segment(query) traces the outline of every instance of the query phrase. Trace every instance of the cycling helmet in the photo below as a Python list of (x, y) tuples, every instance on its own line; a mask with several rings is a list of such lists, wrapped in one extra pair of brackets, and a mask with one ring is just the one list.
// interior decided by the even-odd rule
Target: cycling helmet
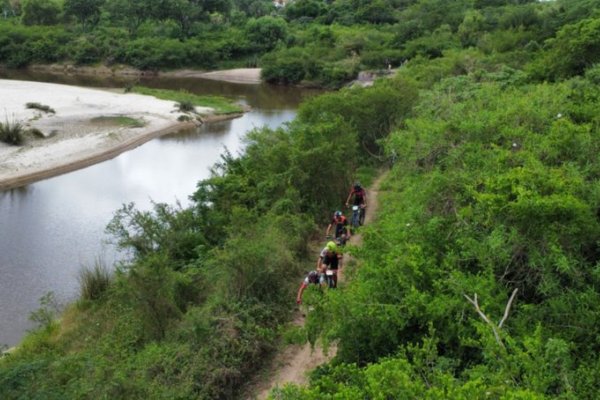
[(342, 216), (342, 212), (338, 210), (339, 211), (335, 211), (334, 216), (335, 217), (340, 217)]
[(309, 272), (308, 277), (309, 282), (315, 283), (318, 282), (319, 278), (319, 274), (318, 272), (313, 270)]
[(360, 181), (359, 183), (358, 181), (354, 183), (354, 189), (356, 190), (360, 190), (361, 188), (361, 186)]
[(336, 243), (332, 241), (331, 241), (326, 244), (327, 251), (336, 251), (337, 247)]

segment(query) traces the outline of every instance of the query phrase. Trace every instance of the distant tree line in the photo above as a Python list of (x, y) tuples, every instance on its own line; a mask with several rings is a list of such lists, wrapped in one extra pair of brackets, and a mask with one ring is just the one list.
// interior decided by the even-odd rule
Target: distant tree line
[[(383, 70), (397, 67), (408, 60), (420, 57), (431, 59), (442, 57), (446, 52), (469, 48), (500, 58), (506, 53), (505, 62), (516, 68), (538, 56), (542, 60), (536, 68), (539, 79), (552, 79), (581, 71), (585, 66), (595, 61), (594, 14), (589, 12), (597, 3), (593, 0), (539, 2), (535, 1), (407, 0), (339, 0), (335, 1), (295, 0), (278, 9), (268, 0), (66, 0), (62, 2), (51, 0), (2, 0), (2, 19), (0, 23), (0, 59), (7, 67), (23, 67), (32, 63), (70, 62), (81, 65), (120, 64), (151, 70), (190, 67), (205, 69), (252, 66), (264, 67), (264, 80), (285, 84), (310, 83), (322, 86), (339, 87), (355, 78), (360, 70)], [(558, 65), (552, 49), (558, 47), (572, 48), (573, 53), (562, 67)]]

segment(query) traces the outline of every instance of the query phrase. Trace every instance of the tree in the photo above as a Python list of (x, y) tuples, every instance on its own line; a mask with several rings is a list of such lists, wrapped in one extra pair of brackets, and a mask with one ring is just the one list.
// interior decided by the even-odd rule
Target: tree
[(52, 0), (26, 0), (22, 5), (22, 11), (21, 20), (24, 25), (54, 25), (58, 23), (60, 11), (60, 6)]
[(11, 16), (17, 16), (19, 11), (19, 4), (14, 4), (9, 0), (2, 0), (0, 3), (0, 7), (2, 10), (2, 14), (4, 18), (8, 18)]
[(558, 32), (555, 39), (548, 40), (548, 51), (532, 66), (534, 74), (541, 75), (545, 78), (555, 79), (566, 78), (576, 75), (583, 74), (586, 69), (591, 66), (600, 61), (600, 18), (587, 18), (575, 24), (566, 25)]
[(258, 18), (267, 15), (274, 10), (273, 2), (268, 0), (238, 0), (236, 3), (238, 9), (249, 17), (253, 17)]
[(475, 46), (482, 30), (483, 30), (485, 22), (485, 17), (478, 11), (475, 10), (467, 12), (461, 24), (458, 29), (458, 35), (463, 46), (464, 47)]
[(64, 7), (65, 14), (75, 17), (85, 30), (87, 25), (95, 26), (99, 22), (101, 8), (105, 1), (106, 0), (65, 0)]
[(389, 1), (381, 0), (375, 0), (363, 6), (358, 10), (357, 15), (359, 20), (374, 24), (378, 24), (393, 23), (397, 21), (394, 15), (394, 9)]
[(325, 12), (326, 10), (325, 6), (322, 1), (312, 0), (298, 0), (291, 3), (285, 7), (285, 15), (288, 20), (293, 20), (301, 18), (305, 18), (312, 19), (316, 18)]
[(281, 18), (267, 16), (247, 21), (246, 29), (249, 40), (257, 44), (260, 49), (268, 51), (274, 49), (279, 42), (284, 40), (287, 36), (287, 23)]

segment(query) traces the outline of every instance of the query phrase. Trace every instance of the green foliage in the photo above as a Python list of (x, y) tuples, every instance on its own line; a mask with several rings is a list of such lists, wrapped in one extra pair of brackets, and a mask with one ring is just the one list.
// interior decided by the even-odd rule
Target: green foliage
[(179, 111), (184, 112), (193, 112), (195, 111), (195, 107), (192, 102), (188, 101), (183, 101), (177, 104), (177, 106)]
[(429, 58), (434, 58), (441, 57), (446, 50), (458, 47), (458, 43), (455, 35), (453, 34), (449, 25), (442, 25), (430, 35), (424, 36), (407, 42), (404, 46), (404, 56), (407, 58), (413, 58), (417, 56), (421, 56)]
[(88, 25), (94, 26), (99, 22), (101, 11), (101, 6), (104, 4), (105, 0), (64, 0), (64, 9), (65, 15), (74, 17), (82, 25), (84, 30), (85, 30)]
[(313, 124), (336, 117), (340, 117), (351, 124), (358, 134), (360, 144), (370, 152), (375, 154), (379, 153), (378, 141), (384, 137), (396, 126), (402, 123), (403, 119), (410, 115), (413, 106), (417, 100), (417, 91), (412, 82), (404, 79), (381, 81), (372, 88), (360, 89), (348, 89), (335, 94), (326, 94), (306, 103), (301, 106), (298, 117), (301, 121)]
[(300, 0), (291, 2), (285, 7), (284, 12), (285, 15), (288, 20), (296, 20), (300, 19), (305, 22), (317, 18), (325, 13), (327, 9), (325, 3), (315, 0)]
[(29, 317), (30, 320), (37, 324), (38, 328), (40, 328), (47, 331), (53, 328), (60, 309), (54, 293), (52, 292), (48, 292), (39, 299), (41, 307), (35, 311), (32, 312)]
[[(338, 347), (335, 361), (312, 372), (310, 387), (285, 387), (272, 394), (273, 398), (298, 399), (415, 398), (436, 399), (495, 399), (596, 398), (598, 393), (599, 279), (600, 135), (597, 45), (597, 0), (519, 1), (382, 0), (294, 1), (276, 17), (270, 1), (209, 2), (127, 2), (112, 0), (98, 4), (101, 18), (84, 19), (69, 11), (90, 34), (80, 35), (79, 27), (25, 26), (0, 20), (0, 57), (9, 67), (67, 59), (80, 63), (120, 62), (148, 69), (237, 65), (259, 61), (266, 81), (284, 84), (306, 82), (339, 88), (364, 68), (399, 67), (396, 77), (376, 81), (374, 87), (346, 89), (311, 99), (301, 106), (296, 121), (277, 129), (260, 128), (248, 133), (244, 155), (236, 157), (226, 151), (208, 179), (199, 183), (188, 208), (158, 204), (146, 212), (125, 204), (107, 228), (120, 248), (130, 252), (131, 260), (119, 267), (112, 283), (90, 276), (90, 301), (64, 315), (60, 326), (49, 302), (35, 316), (44, 328), (31, 334), (15, 352), (0, 361), (0, 398), (233, 398), (275, 345), (279, 327), (289, 316), (296, 281), (308, 254), (310, 233), (346, 198), (348, 185), (357, 177), (366, 185), (381, 161), (392, 160), (393, 167), (379, 190), (380, 211), (375, 222), (363, 230), (364, 245), (350, 250), (357, 264), (338, 291), (307, 290), (305, 300), (315, 308), (304, 328), (293, 333), (294, 341), (321, 339)], [(184, 93), (137, 91), (184, 104), (210, 105)], [(477, 295), (478, 311), (464, 298)], [(505, 309), (514, 289), (518, 291), (510, 310)], [(533, 84), (531, 77), (553, 83)]]
[(229, 99), (217, 96), (200, 96), (184, 91), (178, 91), (163, 89), (156, 89), (138, 86), (134, 86), (131, 90), (133, 92), (156, 97), (165, 100), (173, 100), (180, 104), (190, 104), (194, 107), (208, 107), (214, 109), (216, 114), (223, 114), (240, 113), (242, 110), (240, 106), (234, 103)]
[(0, 123), (0, 141), (12, 145), (18, 145), (22, 144), (23, 140), (24, 127), (20, 122), (16, 121), (9, 121), (7, 118), (4, 123)]
[(80, 286), (80, 299), (85, 300), (89, 300), (91, 301), (100, 299), (107, 291), (109, 289), (112, 282), (112, 275), (107, 266), (98, 259), (91, 268), (84, 267), (80, 272), (78, 278)]
[(262, 67), (261, 72), (261, 78), (267, 82), (271, 83), (286, 84), (296, 84), (302, 81), (306, 76), (309, 69), (314, 66), (314, 62), (309, 59), (306, 52), (298, 48), (293, 48), (275, 53), (271, 53), (263, 57), (260, 63)]
[(120, 115), (122, 116), (101, 116), (92, 118), (89, 122), (100, 125), (119, 126), (127, 127), (132, 128), (137, 128), (145, 126), (145, 122), (141, 119), (132, 118)]
[(45, 0), (25, 0), (22, 5), (22, 9), (21, 20), (24, 25), (54, 25), (58, 23), (61, 10), (60, 5), (53, 1)]
[(35, 26), (27, 27), (0, 22), (0, 60), (9, 67), (21, 67), (33, 62), (53, 62), (61, 58), (63, 54), (62, 45), (69, 39), (69, 34), (61, 27)]
[[(512, 398), (551, 398), (593, 397), (598, 384), (587, 371), (598, 363), (595, 353), (598, 309), (597, 282), (598, 193), (596, 155), (599, 145), (597, 116), (586, 111), (589, 102), (598, 104), (596, 87), (580, 80), (558, 84), (506, 88), (501, 82), (486, 81), (491, 75), (443, 79), (433, 90), (423, 93), (415, 115), (388, 138), (387, 151), (395, 153), (397, 162), (381, 192), (379, 220), (364, 232), (364, 247), (354, 254), (363, 260), (347, 289), (326, 297), (322, 312), (330, 316), (326, 325), (308, 321), (330, 341), (337, 341), (337, 369), (315, 374), (310, 389), (287, 388), (277, 395), (281, 398), (358, 398), (376, 396), (436, 398), (437, 393), (444, 393), (443, 398), (481, 397)], [(477, 293), (480, 309), (495, 325), (502, 318), (511, 291), (518, 288), (518, 294), (496, 340), (492, 329), (463, 297)], [(384, 377), (390, 374), (398, 385), (386, 386)], [(350, 371), (345, 363), (357, 363)]]
[(600, 18), (588, 18), (573, 24), (565, 25), (557, 34), (555, 38), (548, 40), (547, 45), (548, 49), (538, 62), (532, 65), (532, 73), (543, 78), (555, 80), (567, 78), (577, 75), (583, 74), (586, 69), (599, 61), (598, 55), (600, 48)]
[(250, 42), (255, 44), (259, 51), (262, 50), (268, 51), (274, 49), (277, 45), (285, 40), (287, 35), (287, 23), (281, 18), (266, 16), (256, 19), (252, 19), (247, 22), (245, 30), (248, 38)]

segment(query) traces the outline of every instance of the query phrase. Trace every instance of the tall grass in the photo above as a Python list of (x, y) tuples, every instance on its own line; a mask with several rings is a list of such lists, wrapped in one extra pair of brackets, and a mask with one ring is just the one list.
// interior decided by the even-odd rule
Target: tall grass
[(80, 286), (80, 298), (83, 300), (97, 300), (105, 293), (110, 286), (112, 281), (112, 274), (101, 260), (96, 260), (93, 267), (85, 267), (81, 270), (80, 270), (78, 278)]
[(22, 144), (23, 140), (24, 127), (20, 122), (16, 121), (11, 122), (7, 120), (3, 123), (0, 122), (0, 141), (13, 145), (18, 145)]

